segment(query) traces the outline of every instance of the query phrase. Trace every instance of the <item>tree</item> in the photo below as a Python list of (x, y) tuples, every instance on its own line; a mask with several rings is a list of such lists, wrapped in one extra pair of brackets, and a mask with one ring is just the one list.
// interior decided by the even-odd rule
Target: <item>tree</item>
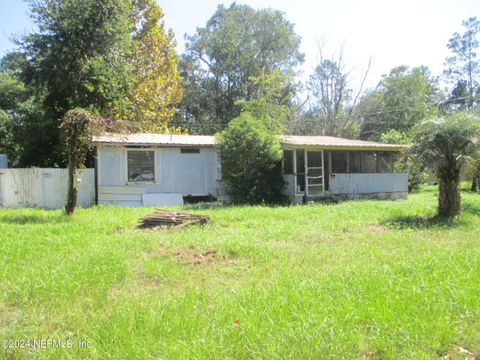
[(180, 75), (178, 71), (174, 35), (171, 30), (167, 31), (163, 22), (163, 12), (154, 0), (138, 0), (132, 21), (138, 29), (133, 36), (133, 53), (131, 62), (136, 79), (131, 104), (131, 109), (127, 115), (129, 119), (148, 122), (166, 126), (175, 112), (182, 95)]
[(116, 115), (127, 107), (126, 103), (133, 79), (133, 75), (128, 60), (131, 50), (131, 41), (130, 36), (132, 28), (130, 21), (131, 1), (127, 0), (51, 0), (35, 1), (31, 0), (30, 5), (31, 15), (37, 26), (38, 31), (25, 36), (19, 43), (27, 62), (24, 72), (26, 84), (32, 91), (33, 103), (40, 105), (41, 111), (35, 111), (43, 117), (25, 123), (24, 131), (28, 134), (37, 133), (28, 139), (29, 145), (24, 148), (23, 165), (41, 165), (60, 166), (65, 163), (63, 147), (60, 141), (59, 124), (68, 110), (77, 107), (85, 108), (107, 117)]
[(460, 173), (461, 167), (466, 157), (475, 151), (480, 133), (479, 120), (464, 113), (460, 113), (425, 121), (416, 127), (415, 144), (412, 151), (425, 161), (435, 166), (437, 175), (439, 179), (438, 213), (442, 216), (454, 216), (460, 212), (460, 194), (459, 189)]
[[(295, 67), (303, 61), (303, 56), (299, 51), (300, 38), (295, 34), (292, 23), (288, 22), (280, 11), (268, 9), (255, 10), (248, 6), (233, 3), (229, 8), (220, 5), (205, 27), (198, 28), (196, 34), (187, 37), (186, 52), (180, 61), (181, 73), (184, 80), (183, 86), (185, 92), (175, 124), (185, 125), (193, 132), (214, 133), (225, 128), (228, 122), (240, 114), (241, 108), (238, 101), (249, 101), (255, 99), (259, 90), (257, 85), (251, 79), (277, 70), (281, 75), (293, 77)], [(283, 90), (285, 94), (291, 92), (291, 81)]]
[(353, 114), (356, 109), (357, 101), (363, 89), (363, 86), (369, 71), (370, 63), (365, 73), (357, 93), (354, 97), (349, 82), (349, 73), (345, 68), (343, 53), (343, 48), (341, 48), (337, 56), (326, 58), (323, 53), (322, 46), (319, 46), (319, 61), (307, 83), (308, 94), (311, 98), (312, 105), (307, 114), (307, 119), (311, 119), (316, 122), (321, 135), (352, 137), (356, 137), (358, 130), (358, 122)]
[(16, 72), (12, 66), (12, 56), (7, 55), (0, 60), (0, 153), (6, 153), (11, 164), (15, 166), (19, 160), (21, 148), (16, 141), (16, 121), (18, 117), (18, 109), (21, 103), (25, 101), (27, 97), (25, 86), (18, 78)]
[(244, 113), (231, 121), (226, 129), (217, 135), (217, 148), (222, 160), (222, 177), (225, 183), (227, 191), (234, 203), (255, 203), (279, 201), (284, 184), (281, 172), (281, 163), (282, 153), (279, 141), (272, 132), (268, 131), (261, 121), (250, 114)]
[(462, 34), (455, 32), (448, 42), (447, 47), (454, 54), (446, 59), (446, 68), (444, 73), (449, 81), (455, 84), (451, 93), (449, 105), (457, 105), (460, 109), (465, 108), (469, 110), (479, 101), (478, 96), (480, 92), (480, 67), (476, 52), (479, 47), (480, 20), (475, 17), (471, 17), (461, 23), (465, 28), (465, 32)]
[(95, 134), (96, 126), (99, 123), (92, 114), (80, 108), (76, 108), (67, 112), (60, 127), (63, 141), (64, 141), (68, 156), (68, 183), (67, 202), (65, 208), (65, 212), (69, 215), (73, 214), (77, 204), (78, 184), (76, 174), (78, 168), (84, 167), (87, 154), (92, 145), (91, 138)]
[(270, 132), (278, 134), (284, 131), (285, 125), (290, 113), (290, 109), (289, 105), (291, 101), (293, 94), (284, 92), (290, 77), (281, 74), (277, 69), (268, 74), (263, 72), (257, 77), (251, 77), (250, 81), (258, 88), (256, 97), (252, 100), (246, 101), (239, 101), (238, 103), (241, 109), (242, 113), (248, 113), (259, 120)]
[(105, 118), (121, 118), (144, 123), (143, 128), (151, 128), (152, 123), (156, 125), (155, 129), (165, 131), (181, 95), (179, 77), (172, 33), (166, 30), (162, 21), (163, 13), (154, 0), (29, 0), (31, 15), (37, 26), (38, 30), (18, 40), (20, 51), (11, 54), (5, 59), (2, 67), (17, 81), (21, 82), (25, 89), (22, 101), (15, 102), (15, 109), (7, 112), (14, 131), (14, 140), (20, 150), (18, 166), (64, 166), (66, 162), (65, 150), (60, 139), (59, 125), (68, 110), (79, 107)]
[(436, 81), (431, 76), (427, 67), (416, 67), (400, 66), (391, 70), (388, 76), (384, 76), (376, 89), (368, 94), (361, 100), (357, 113), (362, 119), (361, 138), (378, 140), (382, 134), (392, 129), (402, 133), (407, 133), (416, 125), (426, 118), (437, 115), (437, 104), (439, 97), (436, 87)]

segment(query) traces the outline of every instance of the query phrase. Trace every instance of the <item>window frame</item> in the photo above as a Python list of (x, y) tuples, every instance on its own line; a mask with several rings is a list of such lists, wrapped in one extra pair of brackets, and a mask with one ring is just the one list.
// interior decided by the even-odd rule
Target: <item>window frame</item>
[(181, 147), (180, 149), (180, 153), (183, 154), (200, 154), (201, 152), (200, 148), (198, 147)]
[[(152, 148), (128, 148), (128, 146), (125, 150), (125, 161), (126, 167), (125, 165), (126, 175), (126, 183), (129, 184), (154, 184), (158, 182), (157, 179), (157, 174), (156, 172), (157, 168), (156, 164), (157, 156), (156, 149)], [(128, 153), (130, 152), (153, 152), (153, 180), (137, 181), (133, 181), (129, 180), (129, 174)]]

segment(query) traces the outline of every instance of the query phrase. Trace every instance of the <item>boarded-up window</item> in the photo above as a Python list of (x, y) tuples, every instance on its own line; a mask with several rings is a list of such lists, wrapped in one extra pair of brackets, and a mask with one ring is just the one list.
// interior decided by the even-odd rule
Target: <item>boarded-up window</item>
[(332, 173), (347, 173), (347, 152), (332, 151), (331, 160), (332, 158)]
[(377, 164), (376, 153), (374, 152), (364, 152), (363, 172), (366, 173), (376, 173), (377, 171)]
[(128, 181), (135, 182), (152, 182), (155, 180), (154, 171), (154, 151), (127, 151), (128, 167)]
[(283, 168), (284, 174), (292, 174), (294, 173), (293, 164), (293, 151), (291, 150), (284, 150), (283, 155)]
[(386, 152), (380, 152), (377, 154), (378, 168), (378, 172), (382, 173), (393, 172), (393, 160), (392, 153)]

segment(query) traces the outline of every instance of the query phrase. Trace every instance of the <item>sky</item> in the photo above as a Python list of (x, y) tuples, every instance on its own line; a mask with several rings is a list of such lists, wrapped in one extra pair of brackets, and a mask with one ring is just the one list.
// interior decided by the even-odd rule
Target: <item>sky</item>
[[(372, 63), (366, 86), (372, 87), (376, 85), (383, 75), (397, 65), (428, 66), (434, 75), (441, 75), (445, 59), (449, 54), (446, 44), (454, 32), (463, 32), (461, 21), (473, 16), (480, 17), (480, 0), (405, 0), (399, 1), (377, 0), (240, 0), (236, 3), (247, 4), (255, 8), (271, 8), (281, 10), (289, 21), (295, 24), (295, 32), (302, 37), (301, 51), (305, 54), (305, 62), (299, 70), (305, 79), (312, 72), (318, 58), (318, 42), (324, 43), (324, 53), (328, 55), (337, 52), (343, 44), (347, 70), (351, 71), (351, 87), (357, 87), (371, 57)], [(157, 0), (165, 14), (165, 23), (176, 35), (178, 53), (184, 52), (184, 34), (194, 34), (197, 27), (202, 27), (213, 14), (219, 4), (229, 5), (232, 1), (204, 0)], [(27, 12), (27, 6), (23, 0), (0, 0), (0, 57), (15, 46), (9, 39), (13, 33), (20, 34), (30, 31), (34, 28)]]

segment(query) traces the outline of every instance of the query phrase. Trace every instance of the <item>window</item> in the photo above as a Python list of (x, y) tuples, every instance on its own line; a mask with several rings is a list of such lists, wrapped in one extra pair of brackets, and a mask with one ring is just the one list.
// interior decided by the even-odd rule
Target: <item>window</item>
[(186, 154), (196, 154), (200, 153), (200, 149), (198, 148), (181, 148), (181, 153)]
[(332, 163), (332, 173), (347, 173), (347, 153), (345, 152), (332, 151), (331, 155)]
[(155, 178), (154, 173), (154, 151), (127, 151), (128, 177), (128, 182), (154, 182)]
[(378, 172), (383, 173), (393, 172), (393, 160), (392, 153), (386, 152), (378, 152), (377, 156), (378, 166)]
[(291, 150), (284, 150), (283, 155), (283, 173), (286, 174), (293, 174), (293, 151)]

